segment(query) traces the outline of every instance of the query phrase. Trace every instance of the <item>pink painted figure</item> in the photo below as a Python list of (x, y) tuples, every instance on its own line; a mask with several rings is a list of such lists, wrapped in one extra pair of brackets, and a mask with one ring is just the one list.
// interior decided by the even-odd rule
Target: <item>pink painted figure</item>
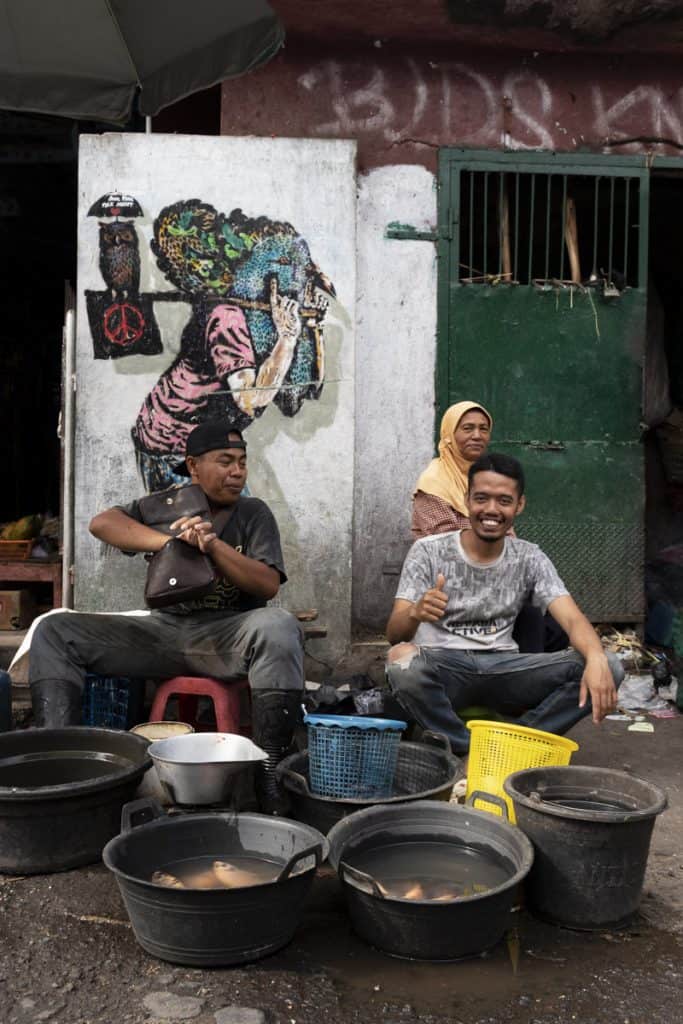
[(132, 432), (139, 470), (148, 491), (162, 489), (180, 481), (173, 469), (184, 449), (189, 433), (208, 415), (211, 397), (223, 392), (233, 407), (235, 424), (241, 427), (251, 422), (275, 397), (289, 368), (301, 327), (298, 301), (278, 293), (277, 280), (273, 277), (270, 287), (271, 316), (277, 333), (277, 341), (269, 355), (258, 367), (252, 341), (243, 309), (229, 303), (212, 304), (198, 303), (182, 334), (180, 355), (162, 375), (144, 400)]

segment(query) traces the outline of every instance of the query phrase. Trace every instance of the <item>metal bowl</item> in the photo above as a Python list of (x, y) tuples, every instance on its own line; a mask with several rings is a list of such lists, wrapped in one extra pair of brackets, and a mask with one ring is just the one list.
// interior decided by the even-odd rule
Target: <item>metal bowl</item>
[(173, 803), (193, 805), (222, 804), (229, 802), (244, 774), (251, 771), (258, 763), (267, 759), (267, 754), (248, 738), (229, 733), (203, 733), (183, 735), (153, 742), (147, 750), (154, 763), (161, 785)]

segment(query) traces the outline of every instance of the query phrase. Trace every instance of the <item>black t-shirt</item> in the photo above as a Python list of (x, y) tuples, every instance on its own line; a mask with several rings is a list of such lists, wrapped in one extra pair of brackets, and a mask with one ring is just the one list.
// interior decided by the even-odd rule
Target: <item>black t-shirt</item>
[[(234, 507), (231, 515), (219, 538), (247, 557), (260, 561), (278, 571), (281, 583), (286, 582), (278, 525), (270, 509), (262, 500), (254, 497), (240, 497)], [(226, 579), (220, 578), (213, 592), (202, 598), (169, 606), (163, 611), (183, 615), (209, 611), (246, 611), (267, 605), (266, 599), (242, 591)], [(137, 499), (128, 505), (118, 507), (138, 522), (143, 522)]]

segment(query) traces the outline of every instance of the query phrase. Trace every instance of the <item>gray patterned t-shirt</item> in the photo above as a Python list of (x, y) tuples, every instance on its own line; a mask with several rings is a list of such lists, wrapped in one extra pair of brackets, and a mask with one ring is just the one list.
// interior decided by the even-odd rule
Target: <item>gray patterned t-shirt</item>
[(448, 604), (444, 617), (436, 623), (420, 623), (413, 640), (420, 646), (446, 647), (464, 650), (518, 650), (512, 636), (514, 622), (523, 605), (529, 601), (544, 613), (553, 600), (568, 593), (553, 564), (537, 545), (517, 538), (506, 537), (503, 551), (496, 561), (485, 565), (473, 562), (466, 554), (461, 543), (461, 530), (419, 539), (412, 546), (404, 563), (396, 598), (415, 602), (429, 589), (435, 587), (439, 572), (444, 575)]

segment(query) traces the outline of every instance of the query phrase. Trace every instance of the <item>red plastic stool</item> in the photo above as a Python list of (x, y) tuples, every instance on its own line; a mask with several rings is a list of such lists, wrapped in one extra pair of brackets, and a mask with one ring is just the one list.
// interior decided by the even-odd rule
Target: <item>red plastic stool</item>
[(209, 731), (210, 725), (197, 723), (198, 698), (202, 696), (209, 697), (213, 702), (217, 731), (247, 735), (251, 730), (240, 728), (241, 693), (245, 690), (249, 693), (249, 683), (246, 677), (225, 682), (206, 677), (178, 676), (162, 682), (157, 689), (150, 712), (150, 721), (163, 721), (168, 700), (176, 694), (179, 699), (179, 720), (192, 725), (196, 731)]

